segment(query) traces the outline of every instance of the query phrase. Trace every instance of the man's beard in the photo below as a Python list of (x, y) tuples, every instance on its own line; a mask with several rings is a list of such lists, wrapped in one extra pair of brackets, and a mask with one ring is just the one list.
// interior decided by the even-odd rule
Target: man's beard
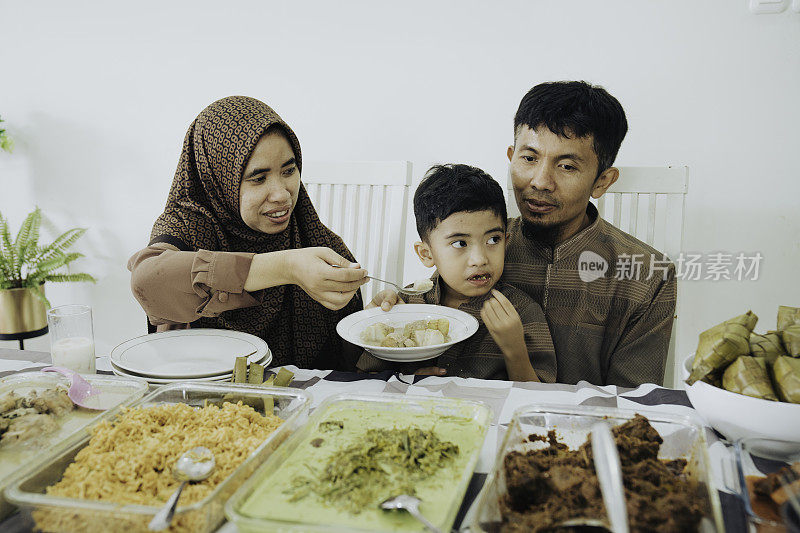
[(522, 233), (526, 238), (548, 245), (552, 246), (556, 243), (561, 232), (561, 228), (558, 224), (539, 221), (533, 222), (522, 216)]

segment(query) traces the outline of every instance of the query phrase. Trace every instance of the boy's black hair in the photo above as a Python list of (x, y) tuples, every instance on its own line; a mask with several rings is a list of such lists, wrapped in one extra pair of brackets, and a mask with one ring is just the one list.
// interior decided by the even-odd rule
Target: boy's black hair
[(434, 165), (428, 171), (416, 190), (413, 201), (417, 230), (421, 239), (426, 240), (433, 229), (442, 221), (454, 213), (490, 210), (501, 218), (504, 229), (507, 224), (507, 210), (502, 188), (498, 182), (485, 172), (478, 168), (463, 164)]
[(598, 159), (598, 176), (604, 171), (612, 166), (628, 128), (625, 112), (618, 100), (601, 87), (592, 85), (584, 81), (562, 81), (543, 83), (535, 86), (522, 98), (514, 120), (514, 130), (515, 140), (521, 126), (526, 126), (534, 130), (544, 125), (553, 133), (563, 137), (575, 136), (581, 138), (591, 135), (593, 139), (593, 147)]

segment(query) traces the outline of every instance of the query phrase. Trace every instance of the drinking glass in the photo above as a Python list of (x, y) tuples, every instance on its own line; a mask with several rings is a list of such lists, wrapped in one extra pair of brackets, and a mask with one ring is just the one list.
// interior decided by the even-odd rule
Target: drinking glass
[(92, 317), (91, 307), (84, 305), (64, 305), (48, 309), (47, 316), (51, 346), (52, 365), (65, 367), (83, 374), (94, 374), (96, 370)]

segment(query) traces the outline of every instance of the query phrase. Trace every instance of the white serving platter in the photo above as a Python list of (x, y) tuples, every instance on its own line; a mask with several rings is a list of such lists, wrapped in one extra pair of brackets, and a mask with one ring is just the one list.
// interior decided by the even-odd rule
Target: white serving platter
[(248, 362), (262, 362), (266, 367), (272, 361), (272, 355), (265, 341), (251, 334), (230, 330), (201, 328), (161, 332), (134, 338), (120, 344), (113, 349), (110, 356), (111, 363), (120, 370), (147, 378), (167, 379), (171, 381), (190, 378), (208, 378), (232, 372), (237, 357), (248, 356)]

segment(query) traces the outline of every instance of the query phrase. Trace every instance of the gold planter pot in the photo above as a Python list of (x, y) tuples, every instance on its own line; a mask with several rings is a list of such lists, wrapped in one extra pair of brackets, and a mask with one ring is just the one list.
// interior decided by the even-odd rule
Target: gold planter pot
[(42, 330), (47, 326), (46, 309), (45, 304), (35, 296), (31, 289), (24, 288), (6, 289), (0, 290), (0, 335), (13, 335)]

